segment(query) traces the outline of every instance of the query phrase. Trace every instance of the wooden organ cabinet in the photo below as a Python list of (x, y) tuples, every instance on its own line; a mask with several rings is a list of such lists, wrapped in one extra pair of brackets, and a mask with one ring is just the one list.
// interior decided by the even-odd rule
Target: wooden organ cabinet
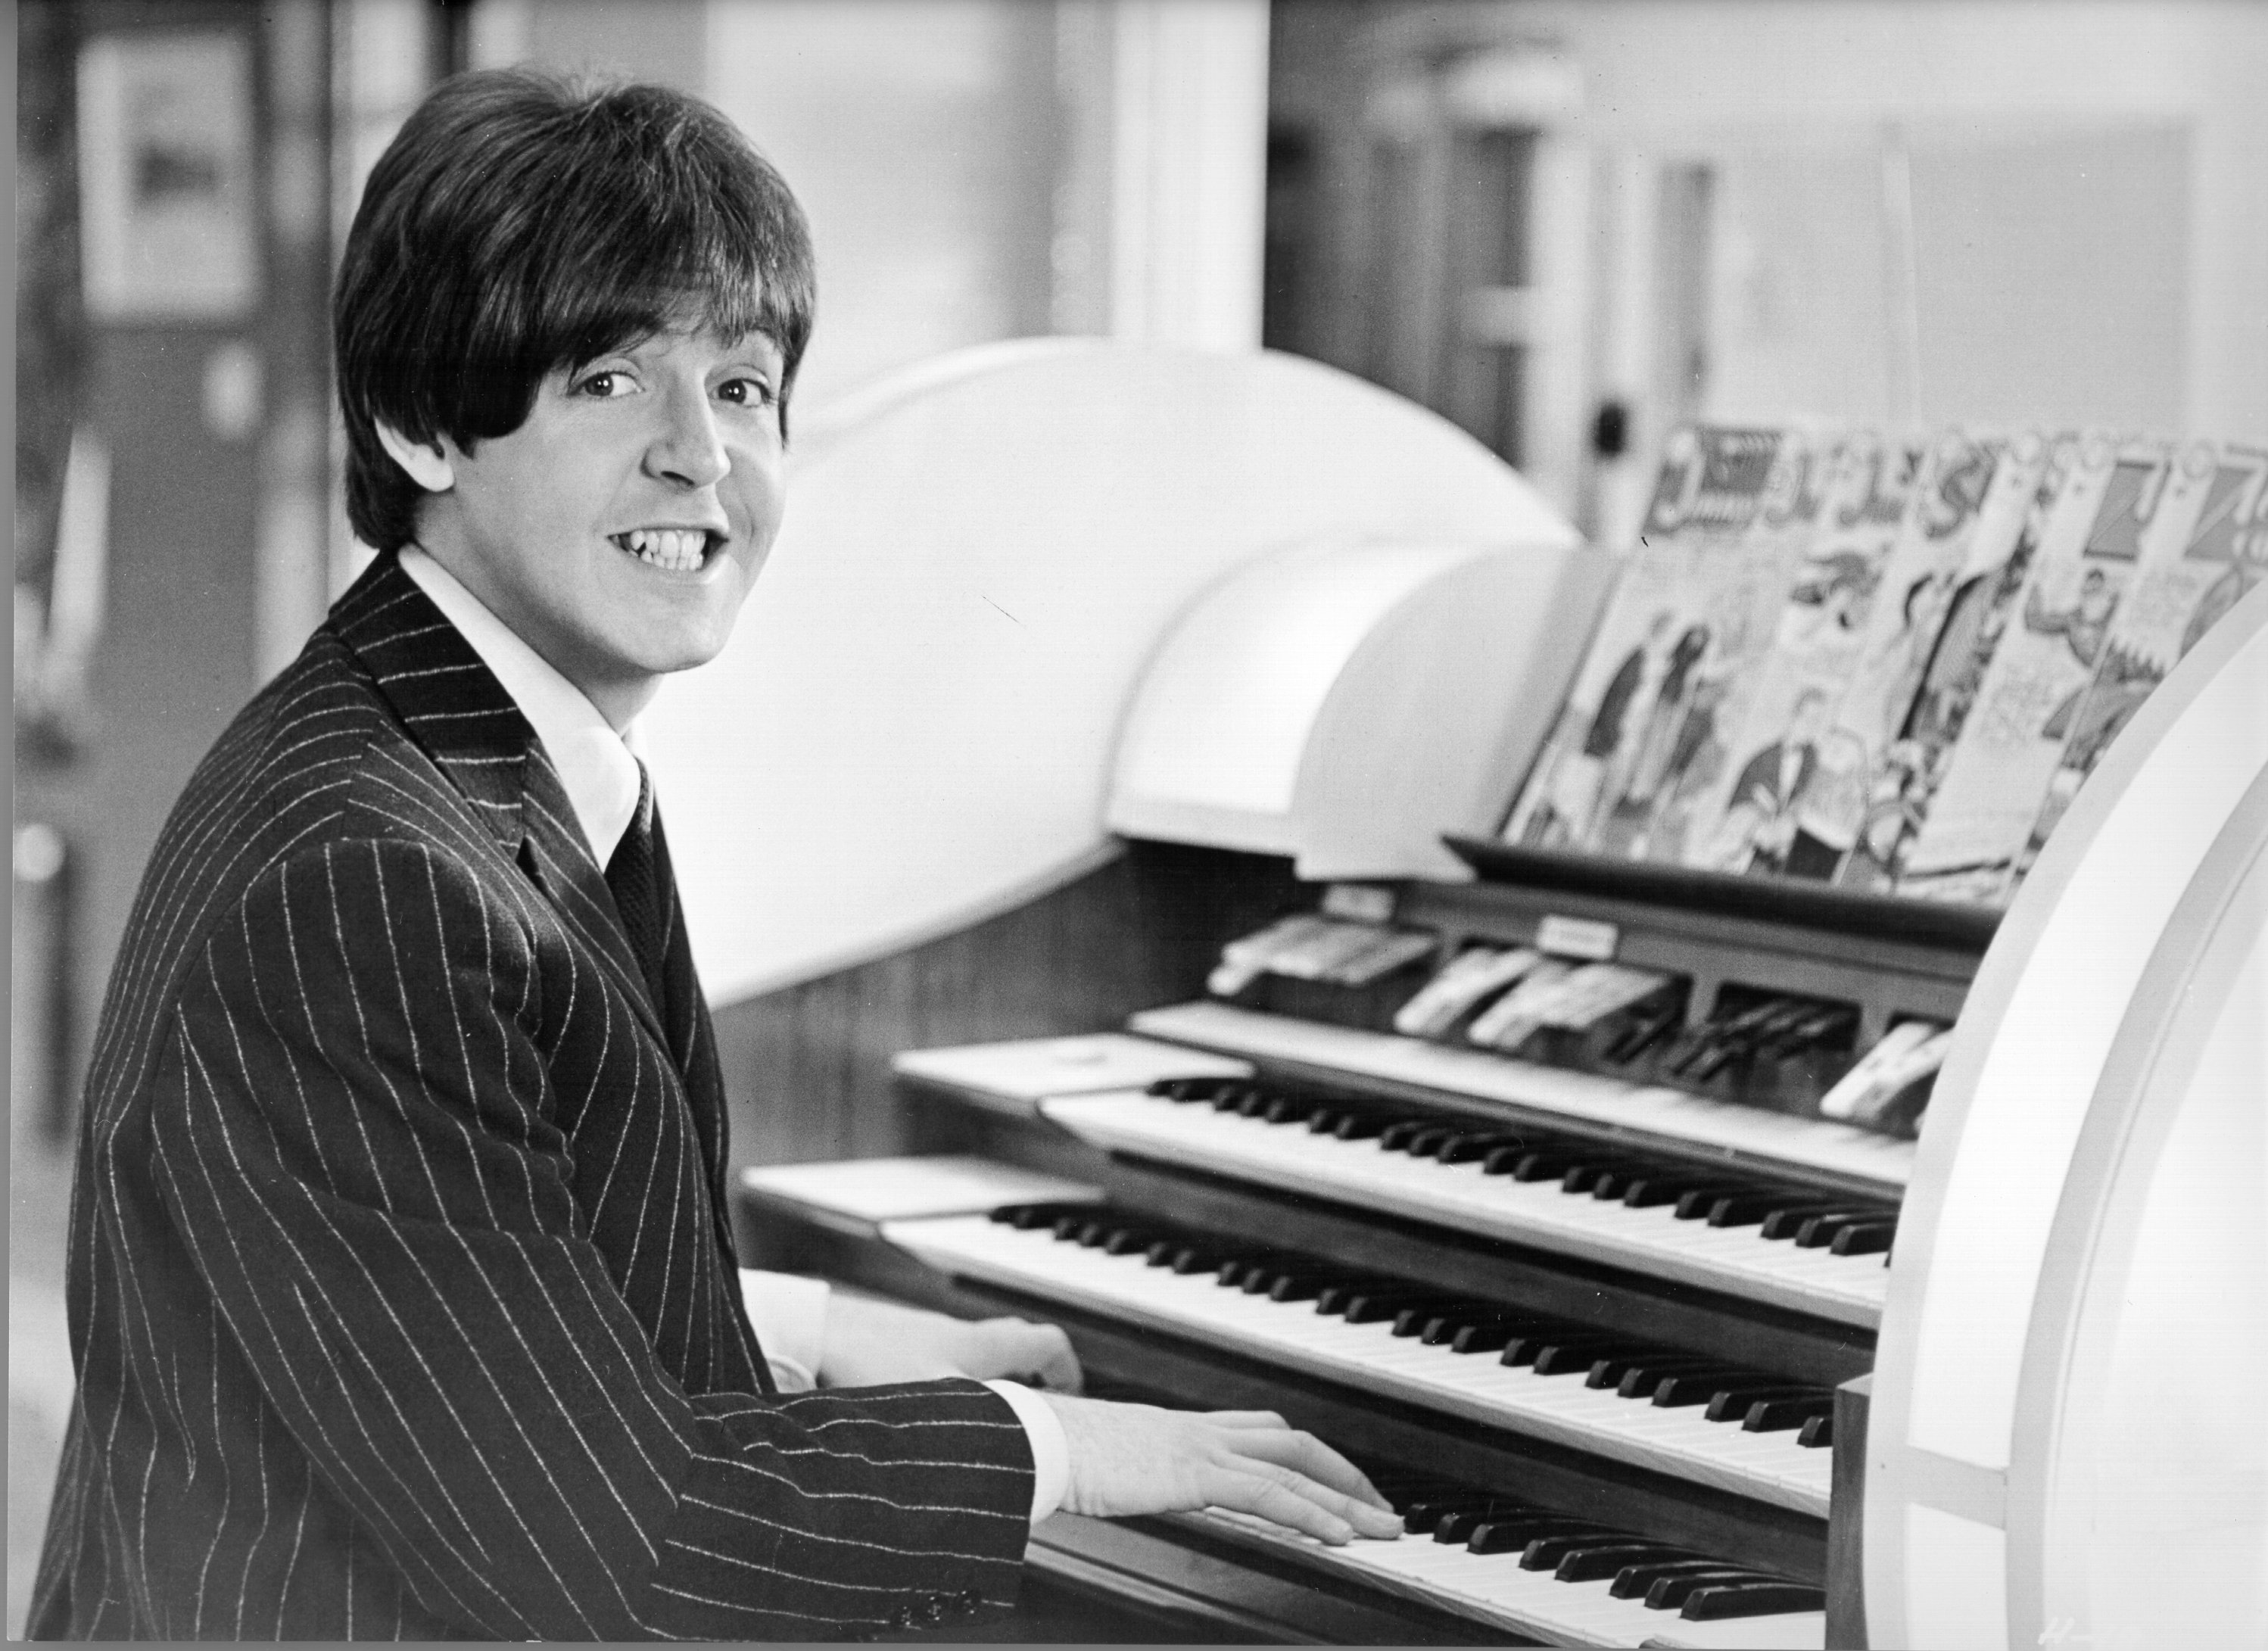
[[(2268, 1339), (2263, 1080), (2268, 1038), (2268, 593), (2257, 591), (2182, 664), (2103, 760), (2006, 915), (1506, 849), (1491, 837), (1578, 657), (1611, 573), (1510, 469), (1433, 415), (1311, 363), (1060, 343), (975, 351), (884, 387), (799, 438), (790, 527), (733, 649), (659, 702), (647, 736), (736, 1094), (741, 1231), (749, 1260), (967, 1314), (1015, 1313), (1064, 1324), (1098, 1393), (1201, 1408), (1273, 1408), (1363, 1463), (1406, 1513), (1409, 1536), (1332, 1551), (1219, 1514), (1103, 1522), (1058, 1514), (1033, 1535), (1027, 1631), (1053, 1638), (1923, 1647), (2260, 1642), (2268, 1618), (2268, 1423), (2253, 1394)], [(1677, 989), (1608, 1035), (1544, 1028), (1508, 1055), (1418, 1024), (1412, 994), (1461, 952), (1521, 947), (1660, 970)], [(1818, 1116), (1821, 1093), (1893, 1025), (1918, 1017), (1955, 1028), (1927, 1110), (1859, 1125)], [(1232, 941), (1306, 914), (1314, 942), (1296, 972), (1256, 972)]]

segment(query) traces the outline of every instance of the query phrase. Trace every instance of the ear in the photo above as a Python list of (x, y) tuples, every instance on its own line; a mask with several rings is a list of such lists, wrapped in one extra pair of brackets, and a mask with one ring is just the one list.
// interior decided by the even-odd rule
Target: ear
[(387, 452), (422, 490), (435, 493), (446, 492), (453, 488), (454, 480), (452, 462), (440, 440), (416, 444), (383, 421), (374, 421), (376, 431)]

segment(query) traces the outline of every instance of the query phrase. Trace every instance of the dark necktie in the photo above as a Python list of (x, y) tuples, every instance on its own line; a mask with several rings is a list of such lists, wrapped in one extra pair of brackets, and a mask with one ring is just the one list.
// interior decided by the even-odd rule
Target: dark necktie
[(627, 935), (648, 984), (653, 1002), (666, 1021), (666, 960), (668, 924), (665, 892), (658, 874), (654, 845), (655, 809), (649, 777), (640, 763), (640, 790), (636, 810), (608, 863), (605, 874)]

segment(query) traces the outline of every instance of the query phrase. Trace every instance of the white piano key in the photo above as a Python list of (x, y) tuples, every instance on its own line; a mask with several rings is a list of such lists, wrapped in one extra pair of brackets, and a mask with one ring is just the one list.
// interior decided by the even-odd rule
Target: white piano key
[(1042, 1109), (1051, 1120), (1095, 1145), (1302, 1191), (1315, 1192), (1392, 1214), (1589, 1258), (1865, 1328), (1878, 1325), (1889, 1274), (1880, 1256), (1845, 1257), (1762, 1238), (1757, 1227), (1712, 1228), (1704, 1220), (1679, 1220), (1669, 1205), (1639, 1209), (1563, 1190), (1557, 1181), (1523, 1183), (1486, 1174), (1477, 1160), (1453, 1165), (1382, 1149), (1374, 1139), (1354, 1141), (1131, 1091), (1043, 1101)]
[(1304, 1562), (1471, 1618), (1555, 1644), (1624, 1647), (1654, 1644), (1723, 1651), (1752, 1645), (1763, 1651), (1818, 1651), (1824, 1644), (1823, 1613), (1800, 1612), (1718, 1623), (1689, 1622), (1674, 1610), (1649, 1609), (1642, 1601), (1614, 1598), (1609, 1580), (1563, 1583), (1549, 1572), (1521, 1570), (1518, 1554), (1476, 1555), (1463, 1548), (1409, 1535), (1394, 1541), (1359, 1540), (1334, 1548), (1248, 1515), (1217, 1509), (1177, 1519), (1233, 1535), (1240, 1540), (1297, 1554)]
[(1375, 1392), (1822, 1517), (1828, 1513), (1830, 1452), (1802, 1449), (1793, 1433), (1749, 1434), (1734, 1423), (1709, 1423), (1700, 1406), (1667, 1408), (1586, 1386), (1579, 1374), (1549, 1376), (1391, 1334), (1389, 1323), (1351, 1324), (1339, 1316), (1319, 1314), (1311, 1302), (1281, 1303), (1221, 1286), (1209, 1274), (1176, 1275), (1134, 1256), (1117, 1257), (976, 1216), (885, 1223), (883, 1236), (934, 1267), (1015, 1287), (1301, 1368)]
[(1141, 1012), (1129, 1021), (1137, 1034), (1262, 1061), (1294, 1061), (1347, 1076), (1386, 1080), (1472, 1099), (1502, 1102), (1683, 1145), (1854, 1178), (1895, 1198), (1910, 1176), (1915, 1143), (1837, 1123), (1793, 1116), (1532, 1063), (1495, 1054), (1199, 1002)]

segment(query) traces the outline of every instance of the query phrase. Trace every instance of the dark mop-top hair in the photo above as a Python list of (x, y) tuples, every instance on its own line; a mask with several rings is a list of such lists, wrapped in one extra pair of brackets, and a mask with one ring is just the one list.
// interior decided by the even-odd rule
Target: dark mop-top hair
[(784, 180), (727, 119), (705, 102), (667, 88), (644, 85), (585, 86), (523, 70), (468, 73), (442, 83), (411, 116), (372, 170), (346, 244), (332, 306), (336, 376), (347, 436), (347, 514), (359, 538), (389, 554), (414, 538), (421, 490), (382, 448), (375, 426), (382, 421), (416, 443), (444, 436), (462, 449), (519, 428), (544, 378), (675, 325), (705, 328), (730, 339), (762, 333), (783, 352), (780, 417), (813, 325), (814, 284), (809, 229)]

